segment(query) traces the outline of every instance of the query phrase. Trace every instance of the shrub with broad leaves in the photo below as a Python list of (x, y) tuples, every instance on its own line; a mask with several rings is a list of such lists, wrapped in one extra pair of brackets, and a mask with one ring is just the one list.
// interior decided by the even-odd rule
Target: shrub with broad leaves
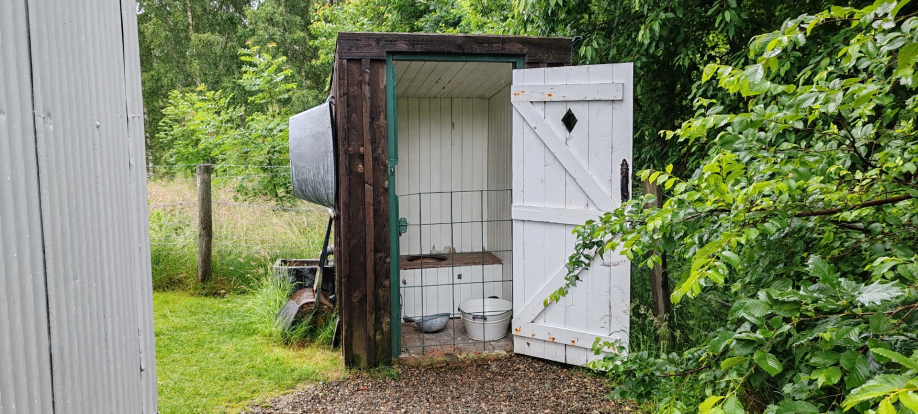
[(662, 208), (644, 209), (654, 196), (631, 200), (598, 220), (576, 228), (576, 251), (568, 261), (568, 284), (551, 295), (549, 302), (564, 296), (594, 255), (615, 250), (648, 267), (661, 262), (658, 250), (686, 262), (671, 298), (674, 302), (694, 300), (706, 292), (726, 293), (733, 298), (729, 315), (703, 346), (668, 355), (633, 354), (625, 358), (611, 354), (594, 366), (612, 370), (620, 380), (617, 395), (656, 402), (658, 412), (741, 413), (747, 411), (774, 413), (918, 412), (918, 292), (918, 257), (913, 249), (918, 245), (918, 140), (916, 136), (918, 36), (918, 17), (901, 12), (906, 2), (881, 1), (862, 9), (839, 7), (786, 21), (779, 30), (756, 37), (749, 42), (749, 66), (707, 65), (702, 81), (716, 81), (724, 93), (740, 99), (745, 106), (726, 108), (715, 99), (698, 99), (696, 116), (664, 135), (691, 150), (705, 149), (707, 156), (691, 176), (675, 177), (671, 166), (663, 171), (642, 171), (639, 178), (663, 185), (667, 196)]

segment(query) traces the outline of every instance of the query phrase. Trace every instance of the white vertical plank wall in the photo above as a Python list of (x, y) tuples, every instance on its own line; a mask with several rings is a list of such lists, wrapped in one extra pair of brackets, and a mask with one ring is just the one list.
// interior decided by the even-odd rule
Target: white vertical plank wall
[[(617, 81), (629, 86), (622, 100), (612, 102), (613, 112), (612, 120), (613, 132), (612, 142), (614, 142), (612, 156), (613, 166), (616, 166), (614, 160), (625, 158), (631, 160), (629, 167), (630, 171), (629, 177), (634, 177), (633, 148), (633, 107), (634, 103), (633, 84), (633, 65), (628, 64), (607, 65), (604, 70), (591, 72), (591, 77), (603, 82)], [(610, 282), (610, 292), (630, 298), (630, 262), (623, 256), (615, 252), (603, 257), (603, 265), (607, 264), (612, 268), (613, 278)], [(609, 325), (615, 327), (625, 327), (622, 331), (615, 332), (615, 335), (622, 339), (624, 347), (628, 346), (630, 323), (630, 301), (612, 301), (610, 312), (611, 318)], [(622, 185), (622, 177), (618, 169), (613, 169), (610, 179), (612, 189), (620, 189)], [(623, 202), (620, 191), (612, 190), (612, 198), (614, 203), (619, 204)], [(591, 110), (600, 111), (591, 106)]]
[[(579, 128), (574, 128), (568, 135), (567, 145), (578, 159), (587, 160), (587, 169), (592, 165), (611, 165), (611, 154), (606, 151), (596, 151), (596, 158), (603, 158), (599, 162), (591, 164), (590, 139), (590, 131), (604, 133), (611, 130), (611, 117), (603, 113), (593, 113), (589, 111), (590, 103), (582, 101), (559, 102), (578, 117)], [(588, 312), (592, 295), (590, 289), (574, 289), (562, 300), (565, 308), (565, 326), (573, 330), (584, 331), (588, 330), (587, 318), (595, 314), (595, 318), (601, 318), (602, 312)], [(565, 173), (565, 207), (571, 209), (596, 209), (592, 202), (569, 173)], [(574, 72), (574, 67), (565, 67), (563, 73), (559, 73), (558, 77), (563, 78), (565, 84), (589, 83), (592, 79), (591, 67), (586, 67), (587, 77)], [(582, 365), (588, 362), (589, 350), (579, 347), (566, 347), (566, 363)], [(565, 235), (564, 252), (573, 252), (576, 238), (572, 233), (574, 225), (567, 224), (564, 231)], [(601, 292), (609, 279), (604, 277), (589, 277), (586, 282)], [(606, 183), (612, 169), (608, 168), (596, 171)], [(603, 138), (611, 140), (610, 135)]]
[[(449, 313), (454, 317), (460, 316), (458, 309), (459, 304), (467, 300), (502, 294), (502, 282), (498, 281), (503, 269), (511, 266), (499, 264), (477, 265), (423, 269), (401, 270), (401, 277), (412, 286), (401, 289), (406, 292), (402, 300), (403, 310), (403, 315), (412, 317), (442, 313)], [(462, 283), (454, 286), (449, 284), (453, 275), (462, 275), (462, 280), (455, 280)], [(431, 286), (420, 287), (422, 271), (425, 278)]]
[[(464, 300), (492, 296), (509, 299), (512, 294), (510, 222), (483, 223), (492, 218), (510, 220), (510, 158), (511, 110), (508, 85), (489, 99), (473, 98), (420, 98), (412, 97), (398, 98), (398, 150), (400, 163), (396, 170), (396, 187), (399, 193), (400, 215), (409, 221), (409, 231), (400, 236), (400, 251), (402, 255), (438, 253), (453, 249), (457, 252), (504, 251), (493, 253), (506, 264), (401, 271), (403, 314), (409, 316), (446, 312), (458, 316), (457, 307)], [(408, 86), (409, 94), (430, 86), (431, 80), (423, 67), (412, 62), (405, 66), (404, 77), (422, 86)], [(423, 283), (447, 286), (414, 287)], [(480, 190), (509, 190), (483, 194)], [(469, 73), (465, 78), (481, 76)]]
[[(628, 345), (629, 263), (617, 254), (608, 254), (581, 275), (584, 282), (563, 299), (544, 308), (537, 306), (563, 275), (565, 262), (576, 241), (572, 232), (573, 226), (620, 203), (620, 160), (631, 160), (631, 92), (632, 70), (629, 64), (533, 69), (512, 72), (513, 81), (486, 79), (492, 67), (481, 63), (452, 64), (411, 62), (403, 65), (399, 76), (398, 125), (399, 163), (396, 180), (400, 201), (400, 215), (409, 221), (409, 231), (400, 238), (401, 255), (453, 252), (491, 252), (503, 262), (498, 265), (474, 265), (401, 271), (404, 314), (410, 316), (446, 312), (458, 316), (457, 305), (465, 300), (491, 296), (514, 300), (514, 347), (521, 353), (582, 366), (596, 357), (588, 348), (596, 336)], [(582, 95), (529, 96), (512, 85), (540, 86), (534, 90), (573, 91), (601, 88), (603, 101), (577, 98)], [(569, 110), (578, 120), (569, 132), (561, 120)]]
[[(538, 144), (539, 138), (531, 128), (514, 128), (513, 162), (520, 165), (514, 165), (513, 184), (513, 204), (534, 205), (543, 205), (545, 201), (545, 175), (544, 171), (545, 147)], [(527, 280), (514, 282), (513, 307), (515, 316), (529, 302), (535, 298), (540, 289), (547, 281), (543, 279), (544, 259), (541, 254), (530, 257), (525, 255), (528, 251), (536, 251), (527, 247), (530, 243), (536, 243), (541, 246), (544, 234), (542, 225), (530, 222), (514, 222), (514, 257), (514, 269), (520, 269)], [(545, 81), (544, 73), (535, 71), (515, 71), (513, 77), (513, 85), (543, 85)], [(514, 336), (514, 350), (526, 347), (532, 355), (545, 355), (545, 341), (531, 340), (518, 336)], [(545, 107), (544, 103), (537, 102), (533, 104), (538, 112), (544, 113)], [(524, 123), (519, 114), (514, 112), (514, 124)]]
[[(473, 109), (473, 99), (458, 99), (461, 110), (461, 122), (463, 126), (463, 133), (460, 139), (462, 144), (461, 148), (462, 162), (461, 186), (459, 190), (465, 191), (474, 190), (480, 190), (474, 181), (475, 169), (479, 160), (475, 158), (476, 130), (476, 122), (486, 122), (485, 119), (476, 119), (477, 114)], [(474, 246), (475, 239), (473, 233), (473, 226), (470, 221), (474, 218), (481, 217), (482, 211), (474, 210), (477, 206), (473, 201), (474, 196), (467, 192), (456, 193), (459, 201), (460, 209), (459, 217), (461, 232), (461, 237), (457, 251), (475, 251)], [(463, 287), (467, 289), (468, 285)]]
[[(482, 233), (482, 225), (470, 222), (487, 220), (487, 207), (482, 209), (483, 203), (478, 191), (489, 188), (488, 177), (488, 129), (488, 100), (468, 98), (399, 98), (398, 123), (399, 157), (400, 161), (396, 174), (396, 187), (399, 193), (400, 215), (409, 221), (409, 231), (400, 237), (400, 250), (402, 255), (442, 252), (445, 248), (454, 248), (458, 252), (480, 251), (487, 236)], [(450, 200), (450, 194), (417, 196), (418, 193), (455, 192)], [(462, 222), (452, 227), (451, 222)], [(417, 224), (425, 224), (421, 230)]]
[[(579, 187), (568, 189), (566, 179), (569, 174), (554, 154), (548, 150), (544, 150), (544, 186), (543, 190), (544, 198), (542, 206), (560, 208), (565, 207), (568, 193), (582, 192)], [(565, 224), (547, 223), (542, 223), (543, 239), (542, 252), (543, 269), (554, 269), (566, 262), (565, 237), (568, 232), (564, 230)], [(550, 101), (538, 104), (544, 106), (544, 116), (557, 131), (566, 131), (560, 123), (568, 108), (568, 101)], [(564, 327), (567, 312), (542, 312), (535, 321), (547, 326)], [(565, 361), (566, 344), (551, 342), (544, 342), (544, 357), (556, 361)], [(567, 83), (567, 67), (545, 69), (545, 85), (562, 85)], [(565, 137), (569, 147), (571, 143), (571, 136)], [(581, 117), (581, 130), (585, 124)], [(554, 272), (542, 272), (547, 276)]]
[(512, 107), (510, 101), (510, 89), (509, 85), (499, 91), (489, 99), (488, 140), (488, 163), (487, 172), (488, 189), (493, 191), (487, 193), (487, 218), (493, 221), (486, 224), (487, 241), (485, 250), (492, 251), (505, 265), (499, 279), (503, 281), (498, 297), (509, 300), (512, 296), (512, 252), (511, 215), (507, 206), (511, 205), (511, 163)]
[[(464, 124), (462, 115), (463, 107), (461, 99), (450, 99), (450, 109), (449, 128), (451, 129), (449, 146), (448, 150), (450, 154), (451, 164), (451, 181), (448, 186), (442, 187), (447, 191), (453, 191), (462, 190), (463, 179), (467, 167), (464, 163), (462, 149), (465, 140), (463, 134), (466, 129)], [(462, 213), (462, 197), (449, 193), (448, 199), (450, 214), (450, 222), (461, 221)], [(458, 251), (466, 247), (461, 245), (463, 227), (459, 225), (450, 225), (449, 232), (450, 236), (449, 243)]]

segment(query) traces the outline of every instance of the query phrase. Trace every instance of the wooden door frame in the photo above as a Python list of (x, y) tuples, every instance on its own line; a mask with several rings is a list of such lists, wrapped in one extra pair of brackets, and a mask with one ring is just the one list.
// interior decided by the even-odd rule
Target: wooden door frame
[(389, 257), (390, 273), (390, 326), (392, 350), (392, 358), (397, 359), (401, 354), (401, 306), (400, 287), (398, 280), (400, 273), (399, 214), (399, 204), (396, 189), (395, 169), (398, 164), (397, 81), (394, 64), (395, 61), (465, 62), (491, 62), (498, 63), (503, 62), (512, 64), (512, 69), (521, 69), (525, 67), (525, 56), (513, 54), (465, 54), (443, 53), (387, 53), (385, 66), (386, 74), (386, 98), (387, 120), (388, 154), (389, 207), (390, 247)]

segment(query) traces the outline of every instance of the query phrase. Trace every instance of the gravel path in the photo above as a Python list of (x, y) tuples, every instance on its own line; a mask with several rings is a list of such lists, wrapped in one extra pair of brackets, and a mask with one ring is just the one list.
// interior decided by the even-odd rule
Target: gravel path
[(607, 399), (610, 391), (602, 378), (577, 369), (571, 369), (558, 364), (521, 356), (513, 356), (501, 359), (470, 362), (464, 366), (445, 368), (426, 368), (400, 367), (397, 380), (377, 374), (356, 373), (344, 380), (310, 386), (278, 398), (263, 406), (250, 407), (249, 414), (351, 413), (624, 413), (634, 411), (631, 406)]

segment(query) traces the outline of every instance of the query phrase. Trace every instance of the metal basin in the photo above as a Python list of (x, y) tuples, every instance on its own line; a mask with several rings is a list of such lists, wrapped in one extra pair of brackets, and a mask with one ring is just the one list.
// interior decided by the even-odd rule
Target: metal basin
[(407, 322), (414, 322), (416, 325), (422, 332), (427, 333), (437, 332), (445, 327), (449, 319), (450, 315), (449, 313), (438, 313), (440, 314), (429, 315), (418, 318), (404, 317), (403, 319)]
[(292, 184), (294, 195), (298, 198), (333, 209), (335, 206), (336, 184), (335, 175), (335, 160), (333, 148), (333, 130), (330, 103), (327, 102), (291, 117), (289, 121), (289, 153)]

